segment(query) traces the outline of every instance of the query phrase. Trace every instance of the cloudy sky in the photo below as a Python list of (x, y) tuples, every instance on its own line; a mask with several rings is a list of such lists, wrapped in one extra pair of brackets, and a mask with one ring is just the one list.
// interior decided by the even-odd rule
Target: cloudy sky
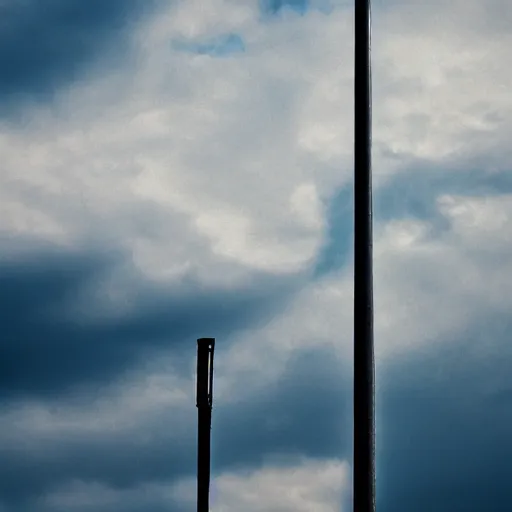
[[(215, 512), (323, 512), (351, 510), (352, 219), (353, 135), (353, 1), (332, 0), (4, 0), (0, 1), (0, 301), (2, 320), (0, 347), (0, 512), (193, 512), (195, 505), (196, 434), (195, 375), (196, 337), (217, 337), (212, 462), (211, 508)], [(510, 320), (512, 301), (512, 73), (508, 64), (512, 4), (507, 0), (375, 0), (373, 4), (375, 257), (377, 392), (377, 487), (379, 512), (470, 512), (510, 510), (512, 403)]]

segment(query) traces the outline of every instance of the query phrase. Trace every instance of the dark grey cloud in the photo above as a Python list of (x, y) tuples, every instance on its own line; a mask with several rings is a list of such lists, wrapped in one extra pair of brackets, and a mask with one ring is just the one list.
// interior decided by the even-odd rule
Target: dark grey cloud
[(145, 14), (156, 8), (161, 0), (4, 0), (0, 5), (0, 113), (12, 113), (20, 101), (31, 100), (39, 101), (51, 98), (56, 89), (65, 84), (85, 78), (87, 67), (101, 56), (112, 64), (127, 55), (128, 43), (126, 36), (132, 24)]
[[(4, 462), (0, 468), (0, 501), (17, 511), (34, 505), (38, 497), (60, 489), (75, 480), (90, 483), (98, 482), (111, 489), (124, 492), (145, 484), (169, 485), (184, 477), (194, 477), (196, 468), (196, 405), (191, 401), (188, 407), (162, 412), (133, 427), (120, 425), (113, 431), (58, 435), (28, 439), (26, 444), (6, 446), (0, 430), (0, 456)], [(299, 354), (292, 359), (278, 381), (267, 386), (262, 394), (238, 406), (215, 404), (212, 430), (213, 444), (212, 463), (214, 473), (256, 468), (269, 459), (285, 465), (296, 456), (330, 457), (350, 452), (350, 404), (348, 371), (327, 351), (310, 351)], [(124, 502), (118, 505), (124, 510)], [(239, 388), (243, 392), (243, 381)]]
[(375, 190), (374, 207), (376, 220), (382, 222), (397, 218), (411, 217), (430, 222), (440, 229), (446, 228), (446, 222), (438, 211), (436, 201), (439, 196), (444, 194), (457, 195), (480, 196), (507, 194), (512, 192), (512, 175), (508, 168), (496, 168), (491, 172), (485, 162), (472, 161), (471, 164), (457, 164), (456, 168), (447, 164), (441, 168), (428, 162), (415, 162), (403, 172), (395, 175), (387, 183)]
[(343, 187), (334, 194), (330, 199), (327, 205), (327, 230), (326, 239), (317, 256), (314, 269), (314, 273), (316, 277), (320, 278), (343, 267), (352, 255), (353, 237), (353, 185)]
[[(506, 510), (511, 499), (509, 462), (512, 452), (508, 438), (512, 423), (512, 389), (509, 372), (512, 348), (508, 342), (511, 321), (503, 317), (488, 319), (493, 328), (489, 333), (487, 324), (475, 324), (458, 339), (448, 340), (444, 348), (430, 347), (377, 367), (377, 480), (379, 510), (457, 511)], [(298, 455), (320, 458), (340, 457), (351, 460), (351, 370), (335, 357), (331, 349), (297, 352), (279, 379), (263, 388), (261, 393), (236, 405), (216, 403), (212, 428), (214, 473), (256, 468), (269, 459), (285, 465)], [(40, 449), (35, 450), (30, 444), (2, 449), (3, 466), (0, 470), (0, 497), (16, 510), (35, 496), (64, 485), (72, 479), (101, 483), (118, 490), (128, 490), (145, 483), (167, 483), (195, 475), (195, 408), (192, 402), (187, 408), (168, 412), (132, 428), (120, 426), (119, 431), (40, 441)], [(239, 385), (243, 397), (242, 380)]]
[[(492, 510), (508, 510), (512, 495), (510, 488), (512, 447), (508, 437), (512, 427), (512, 386), (509, 375), (512, 347), (509, 342), (510, 320), (504, 315), (493, 315), (477, 320), (456, 338), (447, 340), (445, 345), (424, 348), (377, 367), (377, 432), (378, 506), (381, 511), (408, 510), (450, 512)], [(351, 370), (337, 360), (332, 351), (321, 349), (316, 351), (300, 352), (290, 363), (280, 379), (253, 400), (232, 409), (217, 407), (213, 430), (215, 467), (218, 471), (259, 466), (267, 460), (284, 456), (283, 463), (295, 455), (323, 458), (339, 457), (352, 460), (352, 429)]]
[(309, 0), (260, 0), (260, 8), (263, 14), (270, 15), (275, 15), (279, 13), (284, 9), (290, 9), (299, 13), (305, 13), (309, 7)]
[[(450, 222), (438, 211), (437, 200), (440, 195), (494, 196), (512, 193), (512, 174), (508, 168), (498, 168), (489, 173), (485, 162), (474, 161), (470, 164), (455, 167), (445, 163), (442, 169), (428, 162), (413, 161), (410, 165), (406, 162), (401, 164), (407, 172), (399, 172), (374, 191), (374, 219), (377, 224), (396, 219), (412, 218), (430, 223), (437, 232), (447, 229)], [(317, 256), (314, 267), (314, 275), (318, 278), (339, 270), (348, 262), (352, 255), (353, 233), (353, 185), (343, 187), (333, 194), (326, 206), (327, 218), (327, 230), (326, 239)]]
[(330, 351), (314, 350), (299, 353), (291, 359), (279, 380), (251, 400), (236, 407), (217, 407), (215, 411), (212, 456), (218, 469), (247, 466), (253, 467), (263, 463), (267, 457), (275, 455), (288, 457), (298, 455), (314, 457), (331, 457), (349, 453), (351, 444), (351, 419), (350, 372)]
[[(80, 322), (80, 318), (69, 314), (75, 304), (87, 299), (91, 289), (127, 261), (123, 252), (114, 249), (64, 250), (42, 244), (32, 244), (25, 240), (18, 251), (14, 242), (6, 243), (0, 266), (0, 306), (3, 322), (0, 344), (0, 412), (5, 414), (22, 404), (42, 403), (52, 407), (75, 405), (83, 399), (83, 408), (108, 384), (116, 381), (125, 370), (136, 368), (160, 353), (172, 356), (173, 368), (188, 378), (190, 363), (195, 354), (195, 339), (205, 335), (217, 337), (226, 350), (235, 333), (265, 321), (282, 308), (293, 293), (297, 283), (259, 274), (246, 286), (227, 290), (206, 288), (190, 276), (172, 286), (160, 286), (147, 280), (132, 268), (129, 276), (133, 306), (127, 313), (112, 319)], [(9, 431), (6, 419), (0, 433), (0, 501), (17, 510), (32, 506), (37, 498), (73, 481), (99, 482), (113, 489), (128, 490), (146, 482), (165, 483), (195, 472), (195, 431), (183, 428), (184, 423), (194, 422), (195, 407), (192, 402), (188, 410), (165, 411), (157, 418), (140, 428), (120, 426), (114, 432), (65, 434), (57, 439), (53, 436), (27, 438), (24, 442), (12, 444), (4, 440)]]
[(427, 349), (420, 354), (400, 360), (381, 372), (378, 421), (377, 468), (379, 509), (383, 511), (404, 510), (452, 512), (492, 510), (501, 511), (508, 510), (512, 495), (509, 484), (512, 474), (510, 463), (512, 452), (509, 434), (512, 428), (512, 402), (509, 398), (511, 389), (509, 373), (512, 350), (510, 343), (510, 320), (502, 317), (488, 318), (485, 324), (475, 325), (457, 340), (447, 340), (443, 348)]
[[(509, 376), (512, 347), (509, 342), (510, 320), (503, 315), (479, 318), (456, 338), (377, 366), (377, 478), (379, 510), (456, 511), (507, 510), (512, 496), (510, 489), (512, 446), (507, 440), (512, 426), (512, 387)], [(64, 404), (63, 390), (82, 381), (91, 383), (115, 378), (122, 369), (138, 363), (150, 351), (165, 349), (190, 363), (198, 326), (226, 333), (260, 320), (285, 301), (286, 296), (263, 286), (266, 292), (203, 293), (200, 289), (183, 285), (177, 290), (159, 290), (138, 280), (140, 313), (78, 334), (80, 329), (54, 315), (96, 276), (100, 277), (119, 264), (119, 253), (83, 252), (64, 253), (54, 250), (40, 251), (38, 257), (3, 261), (0, 273), (0, 301), (9, 337), (2, 337), (1, 360), (11, 357), (12, 369), (4, 362), (1, 371), (4, 414), (16, 405), (14, 398), (44, 399), (51, 393)], [(195, 475), (195, 408), (192, 402), (186, 407), (153, 415), (135, 425), (119, 425), (115, 431), (66, 433), (61, 436), (26, 437), (26, 441), (9, 445), (7, 415), (0, 430), (0, 501), (11, 510), (29, 510), (40, 496), (74, 481), (97, 482), (115, 490), (128, 491), (146, 483), (168, 484)], [(351, 369), (326, 348), (295, 353), (279, 379), (264, 387), (261, 393), (235, 405), (216, 403), (212, 428), (214, 473), (256, 468), (269, 459), (285, 464), (297, 455), (321, 458), (341, 457), (351, 460)], [(73, 339), (74, 347), (85, 345), (78, 353), (87, 363), (77, 362), (63, 340)], [(134, 511), (150, 506), (157, 511), (161, 505), (156, 497), (152, 502), (130, 503)], [(17, 340), (25, 350), (12, 348)], [(238, 385), (243, 397), (243, 378)], [(16, 366), (25, 379), (16, 376)], [(41, 361), (29, 360), (32, 353)], [(129, 510), (122, 502), (118, 509)]]
[[(190, 344), (198, 337), (208, 335), (226, 338), (274, 314), (292, 293), (293, 283), (263, 275), (258, 277), (254, 286), (227, 290), (206, 288), (190, 276), (172, 285), (160, 286), (147, 281), (133, 269), (131, 276), (131, 308), (127, 313), (110, 318), (82, 322), (79, 315), (71, 316), (72, 306), (85, 301), (96, 283), (109, 276), (124, 261), (119, 253), (105, 250), (60, 252), (48, 250), (0, 262), (0, 304), (3, 320), (0, 348), (0, 399), (7, 400), (23, 397), (38, 396), (47, 398), (65, 393), (77, 386), (92, 384), (96, 386), (112, 381), (121, 373), (160, 351), (172, 353), (178, 363), (189, 356)], [(89, 300), (94, 303), (94, 293)]]
[[(512, 428), (512, 385), (509, 377), (512, 346), (509, 342), (511, 323), (505, 315), (492, 315), (477, 321), (456, 338), (447, 340), (445, 345), (424, 348), (377, 367), (377, 472), (378, 506), (381, 511), (407, 510), (448, 512), (494, 510), (508, 510), (512, 495), (510, 487), (512, 451), (509, 435)], [(299, 454), (319, 458), (341, 457), (352, 461), (351, 426), (351, 372), (328, 350), (301, 353), (292, 361), (280, 380), (254, 401), (226, 411), (218, 410), (214, 433), (214, 459), (218, 469), (259, 465), (272, 454), (290, 456)]]
[[(46, 439), (28, 440), (27, 446), (20, 445), (0, 448), (0, 454), (3, 462), (0, 468), (0, 501), (11, 507), (28, 506), (38, 498), (52, 492), (57, 492), (74, 481), (84, 482), (90, 484), (98, 483), (116, 491), (128, 491), (146, 483), (166, 484), (183, 476), (193, 475), (195, 468), (195, 437), (191, 431), (189, 435), (183, 435), (176, 441), (173, 436), (175, 427), (172, 416), (167, 415), (162, 418), (162, 424), (147, 423), (137, 429), (120, 426), (113, 432), (67, 437), (63, 434), (60, 439)], [(184, 417), (183, 411), (174, 411)]]

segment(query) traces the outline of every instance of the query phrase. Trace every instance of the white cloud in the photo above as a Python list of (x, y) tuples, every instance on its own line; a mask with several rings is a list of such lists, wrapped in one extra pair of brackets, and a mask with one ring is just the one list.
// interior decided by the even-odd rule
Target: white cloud
[[(426, 4), (413, 2), (375, 14), (374, 24), (375, 36), (374, 41), (375, 83), (374, 116), (376, 149), (434, 162), (468, 161), (472, 158), (486, 156), (488, 169), (500, 161), (503, 165), (510, 152), (505, 140), (511, 127), (512, 102), (507, 91), (511, 76), (509, 68), (503, 65), (510, 42), (510, 34), (502, 32), (488, 33), (481, 25), (482, 20), (489, 19), (488, 5), (482, 1)], [(498, 21), (498, 16), (492, 16), (493, 21)]]
[[(138, 45), (129, 69), (112, 69), (111, 74), (73, 85), (59, 94), (55, 106), (30, 113), (30, 122), (20, 130), (4, 124), (0, 132), (3, 229), (49, 237), (72, 243), (84, 237), (101, 236), (121, 242), (132, 252), (135, 262), (148, 273), (169, 277), (186, 270), (211, 268), (224, 259), (223, 272), (228, 272), (229, 263), (272, 272), (295, 272), (310, 264), (322, 242), (325, 230), (324, 212), (317, 205), (339, 186), (350, 181), (352, 154), (352, 8), (341, 7), (327, 15), (317, 11), (269, 23), (259, 23), (256, 3), (219, 1), (204, 6), (201, 2), (171, 2), (168, 9), (133, 32)], [(508, 34), (491, 38), (475, 33), (471, 39), (463, 29), (442, 33), (423, 17), (423, 6), (414, 4), (375, 11), (374, 24), (375, 97), (374, 101), (375, 181), (377, 185), (400, 164), (391, 155), (436, 162), (493, 153), (508, 155), (506, 136), (512, 104), (506, 86), (510, 76), (504, 61)], [(246, 42), (247, 53), (219, 59), (175, 52), (171, 43), (174, 38), (203, 36), (228, 32), (239, 32)], [(297, 211), (297, 189), (306, 184), (310, 188), (302, 203), (311, 209), (308, 215)], [(461, 6), (439, 6), (438, 16), (448, 11), (454, 15)], [(404, 25), (401, 15), (417, 21), (414, 31)], [(203, 271), (203, 278), (217, 273)]]
[[(292, 465), (270, 465), (248, 472), (234, 473), (228, 472), (217, 475), (212, 481), (211, 486), (210, 508), (215, 512), (229, 512), (243, 510), (255, 512), (272, 510), (278, 512), (296, 511), (327, 512), (333, 510), (341, 510), (341, 504), (348, 496), (350, 481), (350, 468), (347, 462), (335, 460), (318, 461), (306, 459)], [(190, 479), (177, 484), (174, 490), (175, 497), (182, 502), (195, 503), (195, 484)]]
[[(323, 94), (332, 89), (330, 103), (342, 100), (349, 107), (350, 99), (341, 95), (334, 85), (339, 74), (351, 73), (349, 65), (341, 66), (324, 31), (325, 22), (331, 36), (336, 28), (324, 15), (262, 26), (254, 14), (247, 23), (248, 6), (234, 7), (227, 3), (212, 11), (191, 3), (182, 3), (135, 34), (140, 43), (135, 69), (113, 70), (112, 75), (77, 85), (60, 94), (55, 107), (31, 112), (31, 121), (22, 131), (5, 124), (1, 140), (4, 157), (1, 180), (10, 184), (9, 198), (19, 210), (16, 225), (8, 215), (2, 216), (4, 229), (71, 240), (95, 233), (121, 240), (133, 251), (136, 262), (146, 270), (163, 269), (162, 253), (166, 255), (166, 266), (177, 267), (198, 257), (188, 251), (176, 253), (176, 247), (190, 247), (190, 238), (204, 240), (216, 255), (248, 267), (281, 272), (298, 270), (310, 261), (320, 245), (324, 226), (317, 204), (339, 180), (337, 171), (324, 164), (327, 157), (325, 139), (337, 156), (339, 141), (347, 158), (351, 149), (348, 135), (343, 142), (335, 123), (308, 122)], [(197, 27), (227, 30), (226, 22), (241, 30), (249, 51), (244, 55), (223, 59), (175, 53), (170, 42), (186, 24), (184, 18), (196, 20)], [(308, 216), (297, 212), (297, 188), (306, 182), (312, 209)], [(349, 24), (345, 17), (337, 15), (344, 34)], [(225, 7), (231, 14), (226, 17), (218, 15)], [(350, 176), (348, 168), (341, 175), (346, 182)], [(239, 216), (239, 221), (218, 221)], [(347, 118), (343, 130), (351, 129)]]
[[(378, 368), (383, 369), (388, 360), (444, 343), (448, 340), (460, 338), (474, 322), (483, 321), (492, 312), (505, 312), (510, 309), (512, 291), (512, 260), (507, 236), (512, 221), (511, 196), (451, 197), (440, 195), (439, 210), (449, 224), (446, 230), (437, 232), (429, 221), (399, 220), (384, 224), (376, 230), (374, 247), (375, 265), (375, 342)], [(333, 346), (340, 359), (340, 376), (352, 358), (353, 331), (352, 326), (352, 264), (339, 272), (304, 287), (284, 312), (262, 327), (244, 335), (218, 363), (218, 394), (220, 399), (230, 401), (247, 400), (246, 396), (260, 392), (268, 382), (278, 378), (293, 351)]]
[[(210, 493), (210, 508), (216, 512), (233, 512), (241, 510), (255, 512), (271, 510), (277, 512), (298, 511), (327, 512), (333, 510), (345, 510), (339, 507), (349, 497), (350, 467), (346, 461), (330, 460), (320, 461), (304, 459), (291, 465), (270, 465), (246, 473), (222, 473), (212, 479)], [(44, 510), (60, 511), (70, 509), (83, 512), (100, 508), (116, 510), (120, 506), (135, 505), (151, 507), (172, 506), (177, 503), (193, 511), (196, 505), (196, 483), (194, 479), (185, 479), (173, 484), (169, 483), (147, 484), (128, 489), (114, 489), (98, 483), (89, 483), (74, 481), (49, 493), (38, 501), (38, 505)]]

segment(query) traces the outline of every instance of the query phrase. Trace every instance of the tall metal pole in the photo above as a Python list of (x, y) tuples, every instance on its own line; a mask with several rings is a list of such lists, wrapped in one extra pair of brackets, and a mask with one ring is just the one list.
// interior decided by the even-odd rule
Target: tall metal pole
[(375, 429), (374, 397), (375, 378), (374, 355), (373, 311), (372, 226), (372, 185), (371, 144), (372, 135), (371, 118), (371, 0), (355, 0), (355, 28), (354, 127), (355, 131), (354, 154), (354, 320), (354, 429), (353, 494), (354, 512), (375, 512)]
[(210, 463), (210, 447), (211, 417), (213, 398), (213, 361), (215, 342), (215, 338), (201, 338), (197, 340), (197, 378), (196, 405), (198, 409), (198, 438), (197, 461), (197, 512), (209, 512), (209, 507)]

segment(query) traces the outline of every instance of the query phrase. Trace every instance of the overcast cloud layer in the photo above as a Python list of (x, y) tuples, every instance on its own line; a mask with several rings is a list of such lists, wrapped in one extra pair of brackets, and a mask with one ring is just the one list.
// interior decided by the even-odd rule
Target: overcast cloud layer
[[(352, 310), (353, 4), (340, 0), (153, 0), (149, 1), (3, 0), (0, 5), (0, 300), (3, 321), (0, 351), (0, 512), (147, 512), (195, 510), (196, 413), (194, 392), (195, 338), (216, 336), (211, 505), (213, 512), (314, 511), (351, 510)], [(512, 74), (508, 66), (512, 4), (504, 0), (435, 2), (374, 0), (373, 11), (376, 349), (377, 359), (377, 483), (379, 511), (468, 512), (509, 511), (512, 408), (510, 317), (512, 290), (512, 178), (511, 166)]]

